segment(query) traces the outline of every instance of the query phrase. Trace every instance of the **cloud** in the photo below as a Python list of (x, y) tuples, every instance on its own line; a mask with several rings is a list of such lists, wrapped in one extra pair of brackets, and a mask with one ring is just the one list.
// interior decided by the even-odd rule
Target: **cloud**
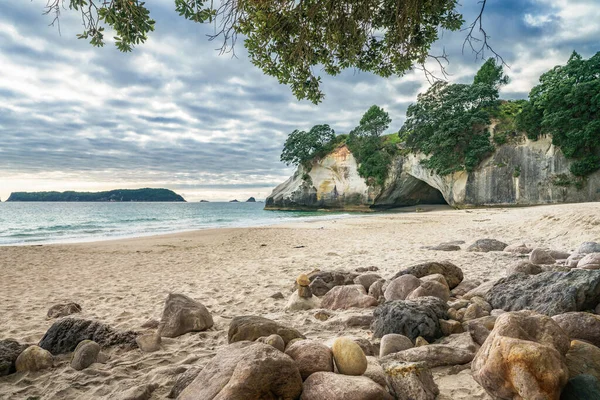
[[(171, 0), (158, 0), (149, 6), (157, 25), (148, 42), (128, 54), (119, 53), (112, 45), (94, 49), (86, 42), (75, 37), (82, 29), (76, 12), (63, 11), (60, 35), (56, 27), (47, 27), (52, 18), (42, 15), (44, 1), (0, 2), (0, 197), (6, 198), (12, 190), (97, 190), (119, 187), (162, 186), (180, 190), (195, 200), (200, 198), (229, 200), (233, 197), (265, 197), (271, 188), (288, 177), (292, 170), (278, 161), (285, 137), (294, 129), (309, 129), (313, 124), (328, 123), (339, 133), (345, 133), (354, 127), (366, 109), (375, 103), (384, 107), (392, 117), (391, 132), (401, 128), (407, 106), (429, 85), (421, 72), (413, 71), (401, 77), (381, 78), (368, 73), (347, 70), (335, 78), (323, 76), (324, 102), (318, 106), (295, 99), (287, 87), (279, 84), (275, 78), (266, 76), (249, 62), (241, 41), (236, 48), (237, 58), (218, 54), (219, 43), (206, 40), (214, 27), (185, 21), (175, 13)], [(502, 90), (505, 98), (524, 98), (543, 71), (566, 61), (573, 49), (588, 57), (598, 50), (600, 7), (594, 0), (506, 0), (488, 2), (483, 22), (494, 48), (510, 66), (511, 83)], [(483, 62), (462, 48), (465, 32), (445, 32), (433, 51), (446, 51), (451, 61), (447, 69), (453, 82), (468, 82)], [(472, 0), (461, 7), (468, 23), (478, 15), (480, 4)]]

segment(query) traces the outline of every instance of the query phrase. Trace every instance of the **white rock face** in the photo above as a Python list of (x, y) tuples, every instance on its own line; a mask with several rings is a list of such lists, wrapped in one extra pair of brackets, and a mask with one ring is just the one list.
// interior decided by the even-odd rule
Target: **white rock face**
[(590, 175), (580, 189), (572, 185), (559, 187), (553, 183), (557, 176), (564, 174), (570, 177), (569, 168), (572, 162), (566, 159), (560, 150), (553, 145), (550, 137), (543, 137), (536, 141), (525, 140), (519, 144), (507, 144), (499, 147), (472, 172), (461, 171), (448, 176), (441, 176), (424, 167), (421, 162), (426, 156), (416, 153), (397, 157), (392, 163), (386, 182), (381, 188), (368, 186), (358, 174), (356, 161), (346, 146), (341, 146), (322, 159), (316, 161), (308, 174), (301, 168), (288, 180), (275, 188), (266, 203), (266, 209), (316, 209), (320, 208), (358, 210), (366, 210), (372, 208), (386, 208), (419, 204), (438, 204), (445, 203), (457, 207), (528, 205), (600, 201), (600, 171)]

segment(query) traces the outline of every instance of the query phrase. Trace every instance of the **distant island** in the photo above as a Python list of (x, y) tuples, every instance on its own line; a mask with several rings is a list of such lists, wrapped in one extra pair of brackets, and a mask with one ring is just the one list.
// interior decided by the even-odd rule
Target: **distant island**
[(240, 202), (236, 199), (229, 201), (231, 203), (236, 203)]
[(256, 199), (254, 197), (250, 197), (246, 202), (256, 202)]
[(184, 198), (171, 190), (165, 189), (144, 188), (142, 189), (122, 189), (100, 192), (78, 192), (72, 191), (58, 192), (54, 191), (44, 192), (13, 192), (6, 201), (11, 202), (185, 202)]

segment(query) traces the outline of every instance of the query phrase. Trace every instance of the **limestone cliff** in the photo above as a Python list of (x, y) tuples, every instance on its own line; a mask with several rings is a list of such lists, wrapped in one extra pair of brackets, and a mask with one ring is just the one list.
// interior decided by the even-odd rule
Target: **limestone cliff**
[(391, 166), (386, 182), (381, 188), (368, 186), (358, 174), (356, 161), (346, 146), (339, 147), (322, 159), (316, 160), (308, 173), (302, 168), (298, 169), (292, 177), (275, 188), (266, 201), (266, 209), (320, 209), (367, 210), (421, 204), (445, 203), (457, 207), (500, 206), (521, 206), (560, 203), (600, 201), (600, 171), (590, 175), (579, 189), (572, 185), (557, 185), (562, 178), (569, 175), (570, 161), (566, 159), (560, 150), (551, 144), (551, 138), (542, 138), (537, 141), (524, 140), (518, 144), (507, 144), (498, 147), (493, 155), (484, 160), (476, 170), (470, 173), (463, 171), (451, 175), (441, 176), (431, 172), (420, 163), (424, 156), (412, 154), (396, 157)]

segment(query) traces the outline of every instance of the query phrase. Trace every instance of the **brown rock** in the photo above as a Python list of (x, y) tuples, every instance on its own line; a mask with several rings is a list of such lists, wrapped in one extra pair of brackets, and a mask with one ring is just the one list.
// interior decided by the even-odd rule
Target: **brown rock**
[(452, 334), (456, 334), (464, 332), (464, 329), (461, 323), (455, 320), (440, 320), (440, 327), (444, 336), (448, 336)]
[(364, 376), (351, 376), (332, 373), (334, 372), (318, 372), (313, 374), (304, 382), (301, 399), (299, 400), (393, 400), (393, 397), (383, 388), (372, 380)]
[(53, 306), (48, 310), (47, 315), (48, 319), (64, 317), (72, 314), (81, 312), (82, 308), (79, 304), (72, 302), (62, 304), (57, 304)]
[(572, 339), (576, 339), (586, 341), (596, 346), (600, 346), (600, 316), (594, 314), (583, 312), (570, 312), (563, 314), (561, 314), (551, 317), (567, 334)]
[(381, 358), (380, 362), (390, 360), (406, 362), (424, 362), (429, 368), (433, 368), (441, 366), (448, 366), (468, 363), (475, 357), (475, 352), (448, 345), (438, 344), (431, 344), (426, 346), (416, 347), (391, 354)]
[(462, 318), (462, 321), (467, 321), (483, 317), (487, 315), (486, 313), (480, 305), (476, 303), (471, 303), (466, 309)]
[(474, 341), (480, 345), (484, 345), (483, 344), (493, 329), (495, 324), (496, 318), (495, 316), (487, 316), (475, 319), (463, 323), (463, 326), (466, 331), (470, 333)]
[(365, 289), (368, 292), (372, 284), (381, 279), (383, 278), (380, 275), (372, 273), (367, 273), (369, 274), (362, 274), (354, 278), (354, 283), (362, 285)]
[(401, 351), (414, 347), (412, 341), (407, 337), (403, 335), (391, 333), (385, 335), (381, 338), (380, 349), (379, 357), (383, 357), (389, 354), (395, 353)]
[(538, 265), (533, 264), (527, 261), (521, 261), (512, 265), (507, 268), (507, 275), (510, 275), (518, 273), (524, 273), (530, 275), (534, 275), (538, 274), (542, 272), (542, 268)]
[(255, 342), (238, 342), (221, 349), (208, 363), (193, 381), (180, 393), (178, 400), (258, 400), (269, 399), (296, 400), (302, 392), (302, 379), (297, 366), (293, 359), (269, 345)]
[(156, 333), (151, 333), (149, 334), (141, 335), (136, 338), (136, 342), (141, 351), (146, 352), (153, 352), (157, 351), (161, 349), (161, 344), (162, 340), (160, 335)]
[(329, 311), (325, 310), (319, 310), (314, 314), (314, 318), (321, 321), (325, 321), (332, 317), (334, 314)]
[(440, 262), (425, 262), (408, 268), (397, 273), (393, 279), (395, 279), (400, 276), (409, 274), (419, 278), (429, 275), (436, 274), (440, 274), (444, 276), (451, 290), (461, 283), (463, 279), (463, 273), (461, 269), (449, 261), (442, 261)]
[(478, 280), (464, 280), (458, 285), (453, 289), (451, 291), (451, 295), (455, 297), (458, 296), (462, 296), (471, 290), (476, 288), (481, 285), (482, 282)]
[(521, 243), (522, 244), (515, 244), (507, 246), (503, 251), (508, 252), (516, 254), (528, 254), (533, 250), (529, 248), (526, 245)]
[(428, 275), (421, 278), (420, 278), (422, 282), (431, 281), (435, 281), (440, 283), (447, 287), (448, 287), (448, 284), (444, 276), (440, 274), (431, 274), (433, 275)]
[(15, 364), (17, 372), (34, 371), (50, 368), (53, 366), (53, 357), (50, 352), (38, 346), (33, 345), (26, 348), (17, 358)]
[(401, 362), (390, 360), (382, 362), (382, 366), (387, 378), (388, 385), (397, 400), (434, 400), (440, 392), (433, 379), (431, 371), (425, 363), (415, 362)]
[(213, 326), (213, 320), (211, 315), (204, 305), (183, 294), (170, 293), (166, 300), (159, 328), (160, 335), (163, 337), (176, 337), (189, 332), (203, 331)]
[(554, 264), (556, 261), (548, 249), (539, 248), (535, 248), (529, 255), (529, 263), (540, 265), (541, 264)]
[(578, 262), (577, 267), (579, 268), (591, 270), (595, 270), (600, 269), (600, 253), (592, 253), (588, 254), (584, 257)]
[(385, 289), (384, 296), (386, 301), (397, 300), (405, 300), (409, 294), (420, 286), (421, 286), (421, 281), (413, 275), (407, 274), (408, 275), (403, 275), (393, 280), (389, 283)]
[(233, 318), (230, 324), (228, 332), (228, 342), (232, 343), (240, 341), (254, 341), (260, 337), (275, 334), (280, 335), (286, 344), (291, 340), (295, 338), (299, 338), (306, 339), (303, 335), (295, 329), (285, 326), (269, 319), (257, 316), (239, 316)]
[(276, 334), (272, 334), (274, 335), (264, 336), (259, 338), (255, 341), (262, 343), (270, 345), (282, 352), (284, 352), (285, 348), (285, 343), (281, 336), (280, 336)]
[(363, 308), (378, 306), (378, 300), (368, 295), (366, 291), (362, 285), (347, 285), (345, 286), (337, 286), (330, 290), (322, 299), (321, 305), (323, 308), (335, 310), (338, 309), (346, 309), (354, 307)]
[(583, 374), (591, 375), (600, 380), (600, 348), (585, 342), (573, 340), (566, 356), (566, 361), (570, 378)]
[(379, 280), (373, 283), (370, 287), (368, 291), (368, 295), (381, 301), (380, 299), (384, 296), (383, 291), (383, 287), (387, 280), (383, 279), (379, 279)]
[(78, 344), (73, 354), (71, 361), (71, 367), (76, 370), (82, 370), (88, 367), (96, 361), (101, 349), (98, 344), (90, 340), (84, 340)]
[(341, 337), (334, 340), (332, 351), (336, 367), (341, 374), (357, 376), (361, 375), (367, 370), (367, 360), (364, 352), (361, 347), (350, 338)]
[(384, 388), (388, 387), (387, 386), (386, 375), (384, 371), (377, 358), (373, 356), (367, 356), (367, 369), (362, 376), (369, 378)]
[(415, 347), (419, 347), (429, 345), (429, 342), (422, 337), (420, 336), (416, 338), (415, 343)]
[(285, 350), (285, 354), (289, 355), (295, 362), (299, 370), (303, 380), (305, 380), (312, 374), (316, 372), (334, 372), (333, 361), (333, 356), (331, 350), (323, 344), (312, 340), (302, 340), (294, 343)]
[(298, 286), (298, 288), (297, 293), (299, 297), (306, 299), (308, 299), (312, 297), (312, 292), (310, 287), (308, 286)]
[(486, 340), (472, 363), (472, 371), (474, 379), (493, 397), (507, 399), (558, 399), (562, 389), (568, 381), (569, 374), (565, 361), (565, 356), (570, 346), (568, 337), (556, 323), (549, 317), (529, 311), (507, 312), (497, 318), (494, 329)]
[(407, 299), (416, 299), (416, 298), (429, 296), (436, 297), (444, 301), (448, 301), (450, 297), (450, 292), (447, 285), (445, 285), (437, 281), (432, 280), (422, 282), (420, 286), (414, 290), (408, 295)]

